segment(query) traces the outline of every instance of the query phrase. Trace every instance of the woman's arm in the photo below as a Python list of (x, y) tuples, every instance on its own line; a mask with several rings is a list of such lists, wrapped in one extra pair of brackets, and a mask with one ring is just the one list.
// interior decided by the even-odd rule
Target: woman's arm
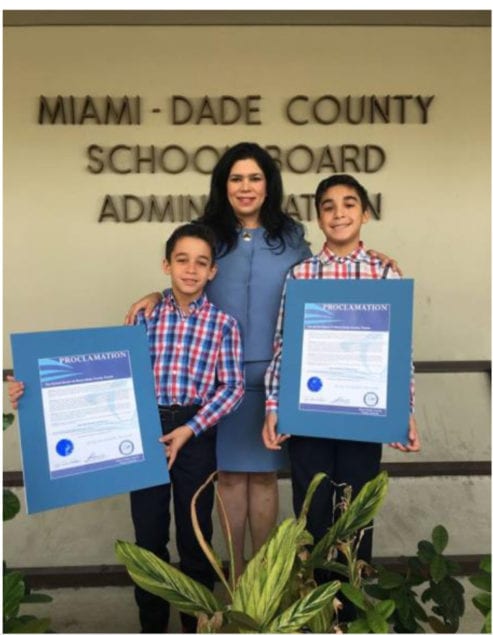
[(398, 264), (397, 261), (393, 259), (382, 253), (372, 249), (368, 249), (369, 255), (380, 259), (383, 263), (385, 265), (389, 264), (391, 269), (402, 277), (403, 273)]
[(145, 317), (149, 318), (154, 308), (162, 299), (162, 294), (159, 292), (152, 292), (131, 305), (125, 317), (124, 322), (125, 325), (133, 325), (138, 311), (144, 309)]

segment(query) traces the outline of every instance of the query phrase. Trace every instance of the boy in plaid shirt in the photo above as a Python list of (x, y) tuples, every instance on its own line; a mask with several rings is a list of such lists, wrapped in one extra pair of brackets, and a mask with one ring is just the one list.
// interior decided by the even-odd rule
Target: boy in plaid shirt
[[(241, 338), (236, 320), (210, 303), (204, 292), (205, 285), (216, 273), (214, 238), (208, 227), (197, 224), (187, 224), (176, 229), (167, 242), (163, 271), (171, 276), (171, 288), (164, 291), (163, 298), (147, 319), (140, 311), (135, 324), (145, 324), (148, 337), (163, 435), (159, 440), (164, 443), (170, 471), (171, 484), (131, 492), (131, 507), (137, 544), (152, 551), (165, 560), (169, 560), (167, 545), (169, 537), (171, 488), (173, 492), (177, 546), (181, 570), (212, 589), (214, 584), (214, 572), (196, 540), (191, 521), (190, 508), (191, 500), (197, 489), (215, 469), (215, 424), (238, 405), (244, 393)], [(170, 607), (164, 600), (137, 587), (136, 596), (143, 632), (166, 632)], [(210, 542), (212, 534), (213, 489), (211, 485), (197, 501), (198, 519), (206, 540)], [(196, 632), (196, 620), (185, 614), (180, 614), (184, 632)]]
[[(314, 537), (315, 543), (322, 538), (330, 526), (334, 512), (334, 483), (343, 483), (351, 485), (354, 498), (365, 483), (375, 477), (380, 470), (382, 445), (377, 443), (283, 435), (277, 433), (277, 416), (281, 358), (283, 345), (284, 291), (280, 309), (274, 342), (274, 356), (265, 374), (266, 396), (266, 418), (262, 434), (265, 446), (276, 451), (287, 438), (291, 464), (291, 472), (293, 488), (293, 503), (295, 514), (299, 514), (309, 484), (316, 472), (325, 472), (329, 476), (318, 488), (309, 511), (307, 528)], [(319, 226), (324, 234), (326, 241), (320, 253), (297, 264), (287, 273), (287, 279), (375, 279), (400, 277), (375, 256), (368, 253), (360, 239), (360, 229), (369, 219), (369, 199), (366, 191), (357, 180), (350, 176), (342, 174), (332, 176), (321, 181), (316, 191), (315, 200)], [(410, 410), (408, 444), (390, 443), (392, 447), (405, 452), (417, 452), (421, 448), (414, 415), (414, 378), (410, 387)], [(358, 557), (370, 562), (372, 543), (372, 531), (367, 528), (364, 532), (358, 550)], [(328, 572), (316, 572), (321, 583)]]

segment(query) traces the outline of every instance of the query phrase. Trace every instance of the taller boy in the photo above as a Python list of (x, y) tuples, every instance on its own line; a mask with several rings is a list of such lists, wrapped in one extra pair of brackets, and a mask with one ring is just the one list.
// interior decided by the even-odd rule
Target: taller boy
[[(369, 221), (369, 202), (367, 192), (356, 179), (348, 175), (335, 175), (321, 181), (316, 191), (315, 200), (319, 226), (324, 234), (326, 241), (320, 253), (294, 266), (287, 275), (287, 279), (372, 279), (400, 277), (377, 258), (368, 254), (360, 240), (361, 226)], [(329, 476), (317, 490), (310, 508), (307, 527), (316, 542), (325, 534), (333, 519), (333, 483), (344, 483), (352, 486), (353, 498), (367, 482), (379, 473), (382, 448), (380, 443), (363, 442), (292, 436), (288, 440), (293, 488), (293, 503), (295, 514), (299, 514), (308, 486), (316, 472), (325, 472)], [(289, 436), (278, 434), (276, 430), (281, 358), (283, 342), (284, 295), (283, 293), (274, 342), (274, 356), (266, 374), (266, 419), (262, 435), (267, 448), (279, 450), (280, 444)], [(414, 416), (414, 380), (410, 391), (409, 439), (407, 444), (393, 443), (393, 447), (406, 452), (414, 452), (421, 449)], [(359, 557), (367, 561), (371, 559), (372, 534), (370, 530), (365, 530), (358, 552)]]

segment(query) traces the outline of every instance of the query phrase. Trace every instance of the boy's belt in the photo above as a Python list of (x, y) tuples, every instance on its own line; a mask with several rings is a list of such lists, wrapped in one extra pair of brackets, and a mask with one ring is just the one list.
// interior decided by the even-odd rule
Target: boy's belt
[(159, 406), (159, 410), (161, 421), (167, 423), (177, 423), (181, 425), (189, 420), (197, 413), (200, 408), (200, 405), (186, 405), (184, 406), (176, 404), (166, 406)]

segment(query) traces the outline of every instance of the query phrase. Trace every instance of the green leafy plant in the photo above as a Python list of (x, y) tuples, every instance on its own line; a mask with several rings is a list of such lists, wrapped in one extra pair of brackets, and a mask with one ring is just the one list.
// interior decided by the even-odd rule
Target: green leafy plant
[[(457, 632), (460, 619), (464, 613), (464, 587), (454, 576), (460, 573), (460, 568), (456, 563), (445, 557), (443, 553), (448, 543), (448, 533), (441, 524), (432, 529), (432, 541), (423, 540), (418, 543), (417, 556), (407, 559), (405, 573), (401, 574), (387, 569), (381, 566), (375, 568), (376, 576), (363, 588), (371, 597), (383, 600), (393, 600), (395, 608), (388, 618), (397, 633), (411, 633), (424, 632), (423, 624), (428, 624), (436, 632), (446, 633)], [(421, 587), (427, 585), (419, 597), (416, 587)], [(425, 608), (430, 602), (432, 615), (427, 613)]]
[[(27, 586), (24, 578), (21, 573), (7, 568), (3, 561), (3, 633), (43, 633), (50, 632), (50, 618), (40, 618), (30, 615), (19, 615), (21, 603), (37, 603), (51, 602), (53, 598), (44, 594), (33, 594)], [(3, 521), (12, 520), (20, 510), (20, 502), (16, 494), (7, 488), (3, 488)], [(3, 413), (3, 429), (4, 431), (14, 422), (14, 415)]]
[(343, 594), (356, 608), (359, 616), (349, 624), (348, 633), (388, 633), (388, 620), (395, 608), (395, 604), (393, 600), (387, 599), (375, 602), (371, 602), (361, 589), (348, 583), (342, 583), (341, 590)]
[(491, 633), (492, 629), (491, 620), (491, 554), (483, 558), (480, 564), (480, 572), (469, 577), (469, 581), (477, 588), (481, 590), (482, 592), (474, 596), (472, 600), (475, 607), (481, 612), (485, 619), (481, 632), (484, 633)]
[[(15, 517), (20, 510), (20, 501), (13, 491), (3, 487), (3, 520), (5, 521), (10, 520)], [(14, 415), (11, 413), (3, 413), (3, 429), (4, 431), (14, 422)]]
[[(197, 617), (199, 632), (216, 632), (223, 629), (262, 633), (290, 633), (308, 630), (315, 632), (327, 632), (337, 618), (337, 608), (341, 603), (335, 596), (341, 588), (341, 581), (335, 580), (316, 586), (313, 575), (314, 568), (323, 567), (356, 572), (360, 566), (354, 558), (354, 548), (358, 532), (371, 521), (384, 499), (388, 486), (387, 472), (383, 472), (365, 485), (353, 502), (346, 498), (347, 505), (322, 541), (310, 550), (313, 540), (306, 528), (306, 517), (312, 497), (324, 474), (316, 474), (310, 486), (299, 518), (288, 518), (275, 528), (266, 542), (252, 558), (236, 582), (233, 573), (231, 583), (225, 578), (219, 558), (205, 541), (195, 516), (195, 499), (213, 478), (212, 474), (197, 493), (192, 506), (192, 518), (198, 539), (226, 590), (227, 601), (220, 600), (211, 591), (144, 549), (125, 541), (117, 541), (115, 546), (117, 557), (126, 567), (133, 581), (142, 588), (167, 600), (179, 610)], [(377, 629), (385, 622), (387, 614), (393, 607), (391, 602), (367, 603), (364, 618)], [(336, 564), (335, 559), (338, 551), (347, 556), (347, 565)], [(227, 542), (231, 555), (231, 541), (229, 537)]]

